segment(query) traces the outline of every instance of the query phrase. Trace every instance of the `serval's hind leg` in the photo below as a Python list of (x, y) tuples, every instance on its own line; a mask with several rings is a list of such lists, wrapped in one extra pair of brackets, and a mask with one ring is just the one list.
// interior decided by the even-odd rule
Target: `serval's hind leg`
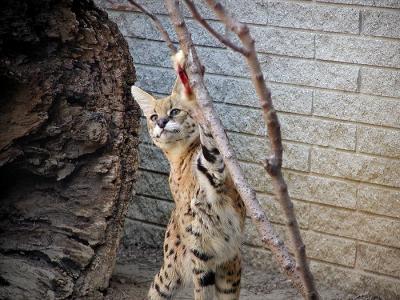
[(215, 292), (215, 268), (211, 262), (207, 261), (212, 258), (206, 254), (194, 250), (193, 252), (192, 265), (193, 269), (192, 269), (194, 288), (194, 300), (213, 300)]
[(215, 284), (216, 292), (216, 299), (221, 300), (238, 300), (240, 293), (241, 268), (241, 262), (240, 257), (238, 254), (235, 258), (221, 265), (217, 266), (216, 271), (216, 280)]
[(148, 296), (150, 300), (161, 300), (172, 299), (182, 282), (182, 279), (179, 271), (181, 267), (180, 261), (185, 255), (186, 251), (183, 251), (183, 247), (180, 240), (180, 236), (175, 231), (174, 222), (171, 222), (167, 228), (166, 235), (164, 242), (164, 261), (160, 270), (156, 275), (149, 291)]

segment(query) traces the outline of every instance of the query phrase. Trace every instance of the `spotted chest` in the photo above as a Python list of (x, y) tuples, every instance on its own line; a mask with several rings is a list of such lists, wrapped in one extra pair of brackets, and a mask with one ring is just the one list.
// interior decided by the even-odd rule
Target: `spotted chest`
[(219, 185), (217, 190), (212, 184), (208, 185), (201, 185), (198, 179), (197, 170), (198, 166), (197, 161), (200, 149), (196, 149), (192, 154), (188, 154), (187, 160), (182, 160), (182, 163), (178, 169), (173, 169), (170, 176), (170, 185), (176, 206), (175, 214), (171, 217), (176, 219), (183, 242), (192, 248), (213, 257), (216, 264), (221, 263), (227, 259), (234, 257), (239, 251), (244, 223), (245, 212), (243, 204), (232, 183), (229, 178)]
[[(207, 125), (198, 122), (196, 115), (197, 102), (193, 94), (187, 94), (178, 77), (170, 96), (160, 99), (156, 99), (144, 91), (136, 87), (132, 87), (132, 94), (141, 107), (146, 117), (149, 133), (155, 145), (162, 149), (170, 164), (170, 188), (175, 204), (166, 232), (163, 249), (164, 261), (149, 290), (148, 298), (152, 300), (173, 299), (181, 285), (191, 282), (194, 284), (194, 300), (216, 299), (223, 300), (239, 299), (241, 270), (240, 249), (245, 217), (245, 208), (233, 184), (211, 132)], [(173, 58), (179, 61), (179, 66), (185, 66), (182, 55)]]

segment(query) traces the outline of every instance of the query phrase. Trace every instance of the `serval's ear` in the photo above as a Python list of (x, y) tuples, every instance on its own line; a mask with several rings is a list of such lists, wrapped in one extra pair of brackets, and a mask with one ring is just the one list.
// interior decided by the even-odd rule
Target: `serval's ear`
[(182, 50), (181, 50), (176, 53), (176, 54), (172, 56), (172, 60), (174, 68), (177, 74), (178, 75), (176, 80), (171, 94), (179, 95), (178, 96), (179, 98), (188, 100), (191, 98), (192, 94), (192, 88), (191, 90), (189, 79), (185, 69), (186, 59), (184, 54)]
[(171, 94), (171, 95), (174, 94), (179, 95), (181, 98), (183, 94), (183, 86), (181, 81), (178, 75), (177, 77), (174, 84)]
[(151, 95), (139, 88), (135, 86), (131, 86), (131, 91), (132, 95), (139, 105), (141, 109), (142, 109), (145, 116), (147, 117), (151, 116), (154, 112), (155, 101), (156, 101)]

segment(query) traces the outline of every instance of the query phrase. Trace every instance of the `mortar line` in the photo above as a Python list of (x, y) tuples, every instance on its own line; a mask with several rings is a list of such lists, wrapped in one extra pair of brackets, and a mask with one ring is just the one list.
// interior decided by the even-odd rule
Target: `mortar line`
[[(331, 60), (319, 58), (317, 59), (314, 57), (296, 56), (294, 55), (282, 54), (266, 51), (259, 51), (258, 49), (257, 54), (262, 56), (267, 55), (271, 57), (282, 58), (286, 58), (298, 60), (320, 62), (328, 64), (339, 65), (343, 66), (356, 68), (357, 67), (368, 67), (373, 69), (386, 70), (394, 70), (396, 71), (400, 69), (400, 66), (394, 66), (374, 65), (366, 63), (357, 63), (335, 60)], [(232, 52), (229, 48), (223, 48), (210, 45), (204, 45), (195, 43), (196, 46), (203, 49), (208, 49), (227, 52), (232, 54), (236, 57), (236, 53)], [(136, 40), (145, 41), (163, 44), (166, 42), (159, 40), (151, 39), (134, 36), (130, 36), (126, 35), (125, 37)], [(173, 43), (178, 46), (177, 42)], [(264, 63), (260, 60), (261, 65)]]
[(159, 201), (171, 203), (174, 203), (172, 199), (169, 199), (156, 196), (152, 195), (148, 195), (140, 193), (138, 193), (135, 195), (133, 196), (139, 196), (148, 198)]
[(318, 177), (328, 179), (345, 183), (350, 184), (350, 183), (355, 185), (359, 183), (360, 184), (367, 186), (373, 187), (374, 188), (378, 188), (394, 192), (400, 192), (400, 188), (398, 187), (387, 186), (385, 185), (374, 183), (361, 181), (353, 179), (345, 178), (341, 177), (337, 177), (330, 175), (312, 172), (308, 172), (304, 171), (285, 168), (284, 169), (289, 172), (306, 176)]
[(162, 224), (153, 222), (146, 220), (145, 220), (134, 218), (127, 216), (126, 218), (132, 221), (142, 223), (148, 225), (154, 226), (159, 228), (160, 229), (164, 229), (165, 231), (167, 224)]
[[(270, 23), (261, 23), (245, 21), (238, 19), (241, 23), (252, 26), (267, 26), (277, 28), (282, 28), (295, 31), (311, 32), (313, 33), (317, 32), (324, 33), (339, 34), (351, 36), (357, 36), (360, 34), (356, 33), (339, 31), (325, 31), (321, 29), (304, 28), (283, 26), (281, 25), (273, 25)], [(384, 11), (392, 13), (399, 9), (397, 8), (373, 7), (357, 5), (353, 5), (352, 4), (353, 8), (357, 8), (361, 10), (377, 12), (375, 11)], [(133, 9), (129, 10), (121, 9), (109, 7), (106, 10), (125, 13), (130, 14), (128, 13), (132, 13), (143, 14)], [(317, 6), (321, 7), (342, 5), (346, 5), (345, 3), (341, 4), (333, 3), (317, 3)], [(215, 18), (209, 18), (208, 16), (204, 16), (204, 19), (210, 22), (216, 22), (220, 23), (220, 20)], [(164, 13), (155, 13), (156, 16), (169, 18), (168, 14)], [(190, 20), (195, 21), (195, 19), (188, 15), (183, 17), (186, 20)], [(392, 39), (396, 39), (398, 38), (384, 37), (379, 36), (379, 38)], [(375, 37), (372, 35), (364, 35), (366, 36)]]
[[(351, 266), (347, 266), (343, 264), (338, 263), (324, 260), (318, 258), (310, 257), (308, 256), (307, 258), (312, 261), (314, 261), (323, 264), (333, 266), (339, 268), (345, 269), (347, 273), (350, 269), (351, 270), (357, 273), (362, 273), (366, 275), (371, 274), (369, 275), (373, 275), (382, 279), (394, 279), (395, 281), (399, 281), (399, 277), (398, 277), (391, 275), (380, 273), (374, 271), (362, 269), (357, 269)], [(267, 253), (271, 253), (271, 251), (261, 246), (251, 244), (247, 242), (245, 242), (242, 244), (251, 249), (259, 250), (263, 250), (267, 252)], [(284, 240), (285, 244), (288, 245), (289, 240)], [(292, 254), (292, 250), (288, 252)]]
[[(271, 80), (267, 80), (267, 84), (270, 83), (280, 85), (284, 85), (308, 89), (313, 89), (317, 91), (330, 92), (338, 94), (344, 94), (356, 96), (363, 96), (379, 98), (387, 99), (393, 101), (400, 102), (400, 97), (389, 96), (363, 93), (355, 91), (344, 90), (328, 88), (324, 88), (322, 87), (305, 85), (296, 83), (282, 82)], [(230, 78), (247, 81), (251, 78), (237, 75), (229, 75), (218, 73), (214, 73), (206, 72), (206, 76), (214, 76), (224, 78)], [(153, 65), (141, 63), (135, 63), (135, 65), (156, 69), (160, 69), (167, 70), (171, 71), (171, 75), (173, 72), (172, 67), (168, 67), (157, 65)]]
[[(346, 236), (342, 236), (332, 233), (321, 231), (308, 227), (307, 231), (318, 234), (341, 240), (344, 240), (350, 242), (357, 242), (369, 245), (377, 246), (380, 247), (393, 250), (400, 250), (400, 247), (384, 245), (376, 242), (367, 241), (356, 238)], [(279, 226), (285, 227), (286, 225), (281, 223), (273, 222), (271, 221), (272, 224)], [(305, 231), (304, 227), (303, 229), (302, 227), (301, 231)], [(247, 217), (246, 218), (251, 221), (251, 219)]]

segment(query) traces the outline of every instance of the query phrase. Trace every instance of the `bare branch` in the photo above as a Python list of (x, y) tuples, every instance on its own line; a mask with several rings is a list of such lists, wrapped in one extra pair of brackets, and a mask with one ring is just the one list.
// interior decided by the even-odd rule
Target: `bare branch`
[[(196, 96), (200, 109), (196, 114), (201, 115), (202, 122), (207, 122), (210, 127), (213, 136), (236, 187), (245, 204), (248, 211), (259, 233), (264, 246), (271, 250), (282, 269), (292, 281), (305, 298), (310, 298), (293, 260), (283, 242), (274, 231), (272, 226), (262, 209), (256, 197), (256, 193), (246, 181), (242, 170), (233, 151), (225, 132), (222, 124), (213, 107), (211, 98), (204, 83), (201, 71), (202, 67), (189, 33), (179, 9), (179, 2), (176, 0), (166, 0), (166, 5), (179, 38), (181, 47), (191, 60), (189, 63), (190, 81)], [(280, 165), (280, 161), (270, 160), (275, 164)], [(272, 106), (272, 104), (268, 108)]]
[(267, 87), (255, 49), (255, 43), (247, 26), (239, 22), (229, 15), (221, 4), (213, 0), (205, 0), (210, 7), (228, 28), (235, 32), (248, 52), (245, 56), (251, 73), (251, 77), (260, 101), (263, 112), (263, 118), (268, 130), (268, 134), (271, 144), (272, 155), (266, 161), (265, 168), (271, 177), (276, 196), (280, 203), (286, 217), (289, 236), (292, 243), (297, 264), (296, 269), (298, 269), (305, 289), (305, 295), (307, 299), (315, 299), (319, 298), (314, 282), (313, 277), (307, 262), (305, 246), (302, 240), (297, 220), (294, 211), (292, 202), (288, 193), (287, 186), (281, 171), (283, 150), (279, 120), (273, 105), (270, 91)]
[[(306, 258), (305, 247), (302, 241), (298, 225), (293, 208), (281, 170), (282, 160), (282, 145), (279, 120), (273, 106), (270, 92), (266, 85), (256, 53), (253, 40), (246, 25), (240, 23), (227, 14), (222, 5), (212, 0), (206, 0), (207, 4), (212, 8), (229, 29), (237, 34), (243, 45), (239, 46), (224, 37), (216, 31), (204, 20), (191, 0), (184, 0), (191, 11), (194, 18), (223, 44), (245, 56), (251, 72), (251, 77), (260, 101), (265, 122), (271, 142), (272, 155), (265, 162), (265, 169), (270, 174), (276, 195), (281, 204), (287, 220), (290, 238), (293, 244), (297, 263), (296, 265), (284, 244), (276, 234), (261, 207), (251, 186), (247, 183), (223, 128), (221, 121), (217, 116), (212, 105), (212, 101), (203, 80), (204, 69), (200, 62), (194, 45), (179, 8), (179, 0), (165, 0), (172, 21), (178, 34), (181, 47), (190, 60), (190, 82), (194, 90), (200, 108), (195, 114), (201, 123), (208, 123), (227, 167), (238, 191), (246, 205), (252, 219), (256, 226), (265, 247), (271, 250), (283, 270), (306, 299), (320, 299), (315, 288), (312, 275), (309, 269)], [(157, 28), (162, 34), (173, 54), (177, 51), (167, 33), (157, 18), (146, 9), (131, 0), (127, 0), (132, 4), (151, 18), (155, 23)]]
[[(161, 33), (162, 37), (171, 51), (171, 55), (174, 55), (177, 51), (177, 50), (172, 41), (168, 33), (161, 23), (160, 20), (145, 7), (139, 4), (132, 0), (127, 0), (130, 4), (134, 6), (149, 17), (150, 17), (158, 31)], [(108, 2), (113, 3), (111, 0), (108, 0)]]
[(197, 20), (202, 26), (219, 41), (223, 44), (235, 51), (240, 53), (246, 56), (247, 50), (244, 48), (236, 45), (231, 41), (223, 36), (211, 27), (208, 22), (204, 19), (198, 11), (193, 1), (189, 0), (184, 0), (184, 1), (188, 7), (192, 14), (193, 18)]

